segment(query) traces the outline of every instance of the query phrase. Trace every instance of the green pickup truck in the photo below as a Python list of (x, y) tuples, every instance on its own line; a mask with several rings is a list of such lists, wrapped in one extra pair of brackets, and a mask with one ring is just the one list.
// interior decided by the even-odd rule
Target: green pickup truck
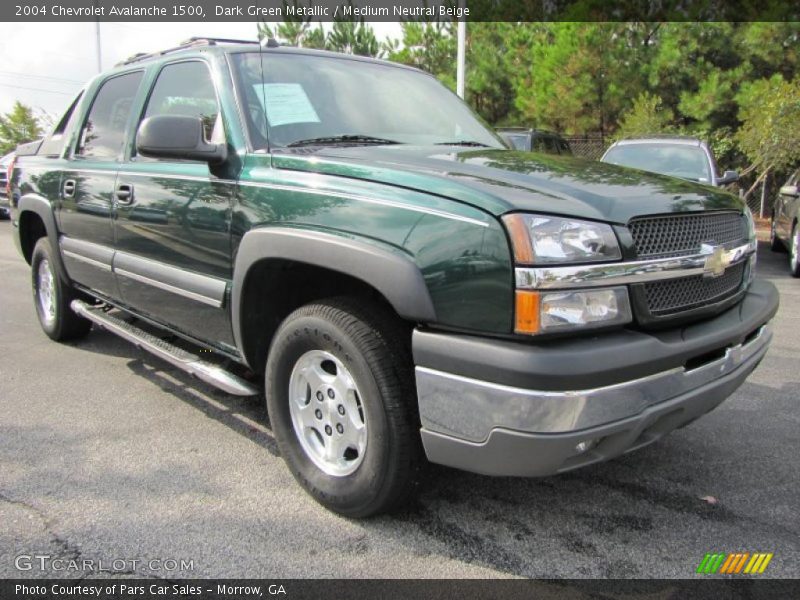
[(425, 460), (478, 473), (509, 476), (545, 476), (584, 466), (645, 446), (713, 409), (740, 386), (767, 352), (778, 296), (774, 286), (754, 278), (756, 244), (752, 216), (739, 199), (719, 189), (597, 162), (512, 151), (453, 94), (419, 70), (371, 59), (231, 40), (194, 39), (176, 48), (132, 58), (90, 81), (46, 139), (19, 148), (11, 174), (12, 216), (21, 253), (31, 266), (35, 308), (44, 333), (58, 341), (85, 337), (93, 324), (117, 334), (197, 378), (235, 395), (264, 394), (271, 427), (285, 461), (300, 484), (323, 505), (346, 516), (361, 517), (393, 509), (413, 494)]

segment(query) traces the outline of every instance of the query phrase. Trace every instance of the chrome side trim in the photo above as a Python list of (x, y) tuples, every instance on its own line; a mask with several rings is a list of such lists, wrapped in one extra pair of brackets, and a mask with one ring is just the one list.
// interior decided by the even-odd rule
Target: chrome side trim
[(222, 307), (222, 301), (196, 293), (135, 273), (115, 267), (114, 272), (119, 275), (172, 293), (212, 306), (218, 308)]
[[(575, 266), (530, 268), (520, 267), (515, 269), (516, 286), (520, 289), (567, 289), (636, 284), (695, 275), (703, 275), (706, 271), (706, 262), (710, 256), (707, 252), (693, 255), (650, 260)], [(722, 252), (722, 258), (729, 267), (744, 261), (756, 252), (757, 241), (751, 242)]]
[(107, 264), (85, 256), (76, 253), (72, 251), (62, 249), (62, 254), (66, 257), (85, 263), (105, 271), (111, 272), (112, 269), (110, 264)]
[(224, 280), (165, 264), (125, 252), (117, 252), (114, 257), (113, 264), (113, 270), (117, 275), (130, 279), (218, 308), (223, 306), (227, 284)]
[(765, 324), (755, 337), (744, 344), (728, 348), (722, 357), (690, 370), (679, 367), (638, 379), (598, 388), (581, 390), (547, 391), (517, 388), (469, 378), (423, 367), (416, 367), (416, 378), (421, 420), (424, 429), (475, 442), (484, 442), (494, 428), (504, 428), (527, 433), (560, 433), (590, 428), (634, 416), (651, 406), (677, 397), (707, 385), (739, 369), (752, 369), (766, 352), (773, 333)]
[(235, 395), (246, 396), (258, 395), (258, 388), (241, 378), (218, 366), (203, 360), (187, 351), (171, 344), (103, 311), (101, 307), (93, 307), (80, 300), (73, 300), (70, 306), (75, 313), (91, 321), (106, 330), (117, 335), (182, 370), (213, 386)]

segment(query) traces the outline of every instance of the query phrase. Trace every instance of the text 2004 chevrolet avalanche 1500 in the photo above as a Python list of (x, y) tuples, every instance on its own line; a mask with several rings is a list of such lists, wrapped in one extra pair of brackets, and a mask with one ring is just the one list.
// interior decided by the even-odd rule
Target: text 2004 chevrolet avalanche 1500
[[(409, 495), (423, 459), (483, 474), (543, 476), (591, 464), (643, 446), (715, 408), (741, 384), (766, 353), (778, 297), (773, 285), (753, 279), (756, 244), (751, 215), (736, 197), (710, 187), (595, 162), (510, 151), (450, 92), (421, 71), (375, 60), (288, 48), (198, 39), (179, 48), (132, 59), (91, 81), (47, 139), (19, 149), (11, 181), (18, 246), (31, 267), (36, 310), (44, 331), (56, 341), (80, 337), (95, 323), (126, 338), (203, 380), (235, 394), (260, 394), (260, 388), (224, 364), (239, 363), (264, 376), (268, 416), (283, 457), (299, 483), (323, 505), (349, 516), (364, 516), (391, 509)], [(225, 359), (215, 363), (153, 335), (154, 326), (169, 336), (179, 336)], [(131, 315), (149, 324), (138, 326), (122, 317)]]

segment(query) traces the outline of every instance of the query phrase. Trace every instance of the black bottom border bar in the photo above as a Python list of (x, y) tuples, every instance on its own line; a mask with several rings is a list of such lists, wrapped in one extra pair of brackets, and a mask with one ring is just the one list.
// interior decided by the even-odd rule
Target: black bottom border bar
[(109, 573), (107, 578), (80, 579), (77, 573), (75, 579), (0, 579), (0, 597), (4, 600), (84, 600), (92, 598), (105, 600), (142, 599), (246, 600), (265, 598), (300, 600), (326, 598), (335, 600), (380, 599), (409, 599), (464, 600), (474, 598), (490, 600), (541, 599), (603, 599), (607, 598), (644, 599), (747, 599), (800, 597), (800, 580), (758, 579), (754, 577), (722, 577), (673, 580), (420, 580), (336, 579), (258, 579), (178, 580), (135, 578)]

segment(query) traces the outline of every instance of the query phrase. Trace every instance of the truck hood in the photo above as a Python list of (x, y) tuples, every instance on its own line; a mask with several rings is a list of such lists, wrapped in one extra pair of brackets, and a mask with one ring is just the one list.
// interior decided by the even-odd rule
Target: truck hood
[(479, 149), (449, 146), (396, 146), (331, 147), (320, 149), (301, 148), (274, 153), (272, 157), (273, 167), (322, 173), (378, 182), (417, 190), (471, 205), (497, 216), (513, 211), (549, 213), (625, 224), (632, 216), (689, 211), (744, 209), (742, 202), (735, 196), (715, 188), (655, 174), (579, 158), (495, 149)]

